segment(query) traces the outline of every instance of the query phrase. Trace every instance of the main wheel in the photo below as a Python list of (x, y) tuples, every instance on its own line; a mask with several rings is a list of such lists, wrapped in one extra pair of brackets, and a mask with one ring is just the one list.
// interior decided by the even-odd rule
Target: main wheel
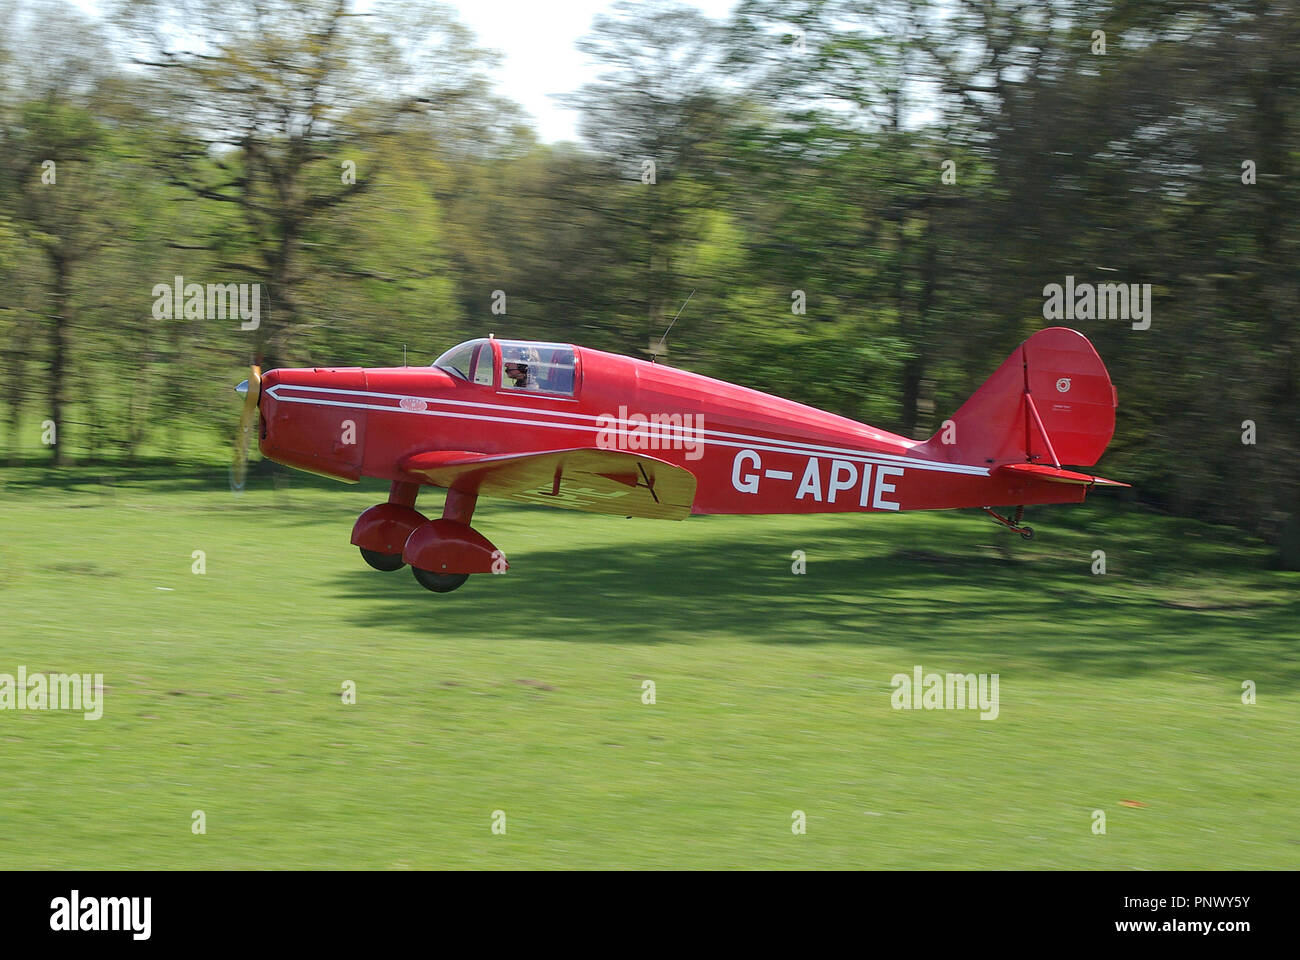
[(434, 592), (443, 593), (450, 592), (460, 587), (468, 578), (469, 574), (444, 574), (423, 570), (413, 566), (412, 571), (417, 581), (426, 588)]
[(405, 565), (401, 554), (386, 554), (364, 548), (359, 548), (364, 561), (373, 568), (385, 572), (396, 571)]

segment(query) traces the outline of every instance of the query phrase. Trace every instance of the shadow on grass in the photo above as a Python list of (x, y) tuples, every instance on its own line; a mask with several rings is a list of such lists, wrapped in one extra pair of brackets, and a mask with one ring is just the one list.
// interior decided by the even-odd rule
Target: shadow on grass
[[(87, 490), (103, 491), (139, 489), (159, 494), (207, 491), (230, 491), (230, 468), (228, 464), (176, 463), (142, 461), (134, 464), (104, 463), (57, 467), (46, 465), (18, 465), (0, 469), (4, 491), (19, 495), (30, 494), (52, 489), (68, 492)], [(294, 470), (273, 462), (259, 459), (250, 464), (246, 483), (251, 493), (274, 490), (336, 490), (344, 486), (338, 481)], [(387, 484), (379, 481), (368, 481), (363, 484), (381, 492), (380, 499), (386, 496)]]
[[(437, 643), (440, 635), (471, 636), (480, 624), (486, 640), (512, 638), (598, 644), (704, 643), (736, 637), (754, 644), (844, 644), (865, 648), (906, 646), (918, 663), (930, 658), (990, 672), (1009, 662), (1026, 661), (1045, 669), (1116, 678), (1166, 670), (1199, 673), (1237, 683), (1243, 680), (1292, 682), (1300, 678), (1296, 646), (1300, 604), (1294, 591), (1280, 590), (1257, 560), (1217, 547), (1142, 534), (1147, 525), (1139, 518), (1104, 539), (1121, 557), (1145, 559), (1126, 575), (1091, 576), (1087, 547), (1098, 535), (1053, 531), (1047, 543), (1008, 547), (1000, 532), (938, 520), (924, 528), (930, 542), (914, 542), (917, 530), (891, 531), (883, 525), (826, 527), (813, 533), (763, 532), (745, 539), (534, 550), (513, 557), (510, 575), (474, 577), (456, 593), (436, 596), (421, 589), (406, 569), (386, 576), (363, 568), (337, 579), (334, 587), (363, 612), (355, 622), (416, 632)], [(1231, 598), (1197, 609), (1197, 589), (1208, 580)], [(790, 553), (795, 548), (808, 549), (807, 574), (792, 575)]]
[[(981, 672), (1019, 661), (1050, 669), (1102, 677), (1182, 670), (1230, 680), (1299, 681), (1300, 576), (1267, 570), (1268, 549), (1237, 530), (1152, 515), (1104, 500), (1088, 506), (1037, 510), (1031, 515), (1040, 537), (1030, 545), (968, 514), (757, 519), (696, 517), (682, 525), (649, 523), (613, 532), (621, 520), (486, 503), (481, 513), (483, 532), (510, 552), (514, 569), (505, 577), (477, 576), (455, 594), (435, 595), (420, 588), (406, 570), (386, 575), (369, 570), (353, 552), (354, 570), (334, 580), (342, 615), (368, 627), (377, 624), (439, 642), (441, 638), (521, 639), (596, 644), (712, 643), (739, 639), (756, 646), (838, 644), (864, 649), (905, 647), (916, 662), (939, 659)], [(229, 507), (204, 500), (189, 508), (201, 513), (255, 513), (251, 534), (291, 556), (299, 527), (336, 523), (342, 550), (358, 500), (383, 501), (385, 484), (361, 484), (365, 497), (335, 498), (344, 488), (334, 481), (293, 473), (279, 496)], [(221, 489), (227, 480), (219, 471), (143, 466), (111, 475), (150, 494)], [(7, 493), (101, 482), (79, 469), (5, 472)], [(510, 530), (555, 531), (556, 545), (511, 549)], [(1089, 559), (1097, 548), (1107, 552), (1110, 570), (1106, 576), (1091, 576)], [(808, 551), (807, 574), (791, 574), (791, 551)], [(277, 469), (263, 463), (253, 482), (273, 488)], [(435, 495), (420, 507), (435, 515), (441, 502)]]

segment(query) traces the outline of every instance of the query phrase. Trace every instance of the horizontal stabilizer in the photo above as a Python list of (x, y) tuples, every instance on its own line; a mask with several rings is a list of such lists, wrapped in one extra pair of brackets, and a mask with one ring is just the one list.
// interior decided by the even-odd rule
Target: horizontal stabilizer
[(1017, 463), (1000, 466), (1000, 471), (1008, 471), (1023, 478), (1030, 478), (1060, 483), (1088, 485), (1103, 485), (1121, 487), (1128, 487), (1128, 484), (1041, 464)]

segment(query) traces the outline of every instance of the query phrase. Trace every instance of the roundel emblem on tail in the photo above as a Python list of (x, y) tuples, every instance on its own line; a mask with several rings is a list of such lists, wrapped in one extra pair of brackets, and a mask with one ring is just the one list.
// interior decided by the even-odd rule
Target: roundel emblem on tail
[(1062, 377), (1056, 381), (1056, 388), (1059, 392), (1064, 393), (1068, 392), (1071, 386), (1071, 379)]

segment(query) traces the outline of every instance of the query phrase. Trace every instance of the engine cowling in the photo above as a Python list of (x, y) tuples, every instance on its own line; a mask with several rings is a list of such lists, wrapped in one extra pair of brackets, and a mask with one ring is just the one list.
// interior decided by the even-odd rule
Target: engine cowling
[(362, 475), (367, 417), (364, 406), (353, 406), (349, 400), (356, 392), (365, 390), (365, 372), (359, 368), (279, 368), (262, 375), (259, 405), (261, 412), (260, 449), (266, 458), (309, 472), (349, 482), (356, 482)]

